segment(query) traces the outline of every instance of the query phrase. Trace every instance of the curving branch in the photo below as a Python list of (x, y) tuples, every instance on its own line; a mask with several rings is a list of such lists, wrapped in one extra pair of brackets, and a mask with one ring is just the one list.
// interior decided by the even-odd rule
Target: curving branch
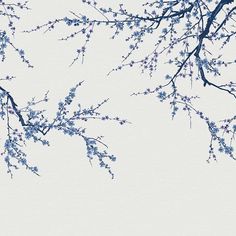
[[(80, 104), (77, 105), (77, 110), (73, 111), (70, 107), (75, 98), (75, 94), (78, 87), (82, 85), (82, 82), (70, 89), (69, 93), (64, 100), (58, 103), (58, 110), (55, 115), (55, 117), (51, 122), (47, 117), (44, 110), (37, 109), (38, 104), (48, 101), (47, 92), (42, 100), (37, 100), (33, 99), (24, 107), (19, 109), (13, 97), (4, 88), (0, 87), (0, 103), (1, 105), (0, 120), (7, 122), (7, 137), (5, 143), (5, 148), (1, 155), (5, 157), (5, 161), (8, 167), (8, 171), (12, 176), (12, 169), (18, 169), (17, 163), (21, 164), (34, 173), (38, 174), (38, 167), (31, 167), (26, 160), (26, 153), (24, 153), (23, 148), (26, 145), (27, 141), (31, 139), (36, 142), (49, 146), (49, 141), (44, 138), (49, 132), (58, 130), (66, 135), (73, 136), (78, 136), (84, 140), (87, 150), (87, 155), (91, 163), (96, 157), (100, 166), (106, 168), (113, 178), (114, 175), (110, 168), (109, 161), (115, 161), (116, 157), (105, 150), (109, 147), (102, 141), (102, 136), (94, 137), (88, 136), (86, 130), (82, 125), (88, 121), (96, 119), (104, 121), (108, 121), (108, 120), (117, 122), (122, 125), (128, 122), (117, 117), (113, 118), (107, 115), (103, 115), (99, 112), (99, 108), (109, 101), (107, 99), (97, 105), (82, 109)], [(13, 128), (16, 124), (14, 119), (18, 119), (18, 128)]]

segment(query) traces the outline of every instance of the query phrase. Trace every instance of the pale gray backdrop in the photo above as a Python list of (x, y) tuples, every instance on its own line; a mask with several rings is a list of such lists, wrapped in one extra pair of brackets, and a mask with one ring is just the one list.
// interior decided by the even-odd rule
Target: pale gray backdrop
[[(186, 115), (181, 114), (172, 122), (168, 104), (158, 102), (155, 97), (129, 97), (131, 93), (154, 85), (159, 73), (151, 80), (145, 75), (141, 75), (138, 69), (121, 71), (106, 77), (108, 71), (119, 64), (124, 48), (120, 40), (114, 41), (108, 40), (112, 32), (96, 30), (94, 37), (88, 48), (84, 64), (77, 63), (72, 67), (68, 66), (74, 57), (76, 48), (80, 41), (76, 39), (66, 43), (56, 40), (68, 32), (64, 26), (46, 34), (39, 32), (31, 34), (21, 34), (20, 31), (55, 18), (65, 16), (70, 10), (85, 13), (85, 7), (77, 0), (59, 1), (43, 1), (31, 0), (29, 4), (32, 11), (22, 17), (15, 40), (16, 46), (23, 47), (35, 68), (28, 70), (15, 54), (9, 50), (10, 55), (4, 65), (1, 64), (3, 74), (9, 72), (18, 77), (15, 81), (5, 85), (22, 105), (33, 96), (40, 97), (49, 89), (50, 100), (47, 106), (49, 115), (55, 112), (59, 99), (64, 97), (68, 89), (79, 81), (86, 80), (78, 92), (78, 100), (85, 105), (90, 105), (109, 97), (111, 101), (102, 108), (102, 112), (128, 119), (133, 123), (122, 127), (112, 122), (89, 122), (88, 131), (91, 135), (104, 135), (110, 151), (119, 157), (113, 168), (116, 180), (111, 180), (107, 172), (97, 167), (95, 162), (92, 168), (87, 160), (85, 145), (78, 137), (70, 138), (57, 133), (50, 133), (51, 148), (47, 148), (33, 144), (27, 147), (29, 159), (39, 167), (41, 178), (22, 170), (16, 171), (13, 180), (6, 173), (5, 164), (1, 164), (0, 183), (1, 188), (0, 201), (0, 235), (5, 236), (109, 236), (141, 236), (145, 235), (152, 236), (181, 236), (236, 235), (235, 219), (236, 209), (235, 203), (236, 195), (235, 187), (236, 169), (236, 162), (225, 157), (219, 157), (219, 161), (207, 165), (209, 133), (204, 123), (196, 119), (193, 120), (193, 126), (191, 130)], [(218, 120), (233, 115), (235, 105), (233, 99), (225, 98), (223, 94), (211, 89), (196, 86), (194, 92), (201, 91), (202, 99), (198, 106)], [(224, 76), (233, 77), (236, 71), (232, 66), (231, 71), (225, 71)], [(127, 1), (134, 8), (138, 6), (132, 2)], [(113, 3), (104, 0), (104, 5)], [(230, 54), (232, 48), (225, 51)]]

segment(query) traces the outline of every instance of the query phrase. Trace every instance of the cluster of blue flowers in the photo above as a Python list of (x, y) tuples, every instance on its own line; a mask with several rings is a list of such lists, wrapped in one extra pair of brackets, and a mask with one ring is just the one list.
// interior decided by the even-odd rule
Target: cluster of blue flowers
[(8, 43), (9, 45), (9, 38), (7, 36), (5, 31), (1, 32), (0, 33), (0, 50), (1, 60), (4, 61), (5, 59), (5, 48), (6, 50)]
[[(214, 122), (210, 122), (208, 118), (206, 117), (201, 118), (206, 121), (206, 122), (211, 135), (210, 143), (209, 148), (209, 157), (208, 162), (212, 157), (215, 161), (216, 159), (216, 154), (215, 149), (222, 153), (224, 153), (229, 156), (235, 160), (236, 160), (236, 156), (235, 158), (234, 153), (233, 143), (235, 136), (236, 132), (235, 128), (236, 116), (232, 117), (234, 118), (224, 120), (218, 123), (221, 123), (218, 125)], [(228, 134), (228, 139), (227, 141), (224, 134)], [(202, 114), (201, 117), (203, 116)]]
[[(49, 140), (46, 140), (45, 137), (49, 131), (57, 130), (63, 132), (63, 134), (71, 136), (78, 136), (84, 140), (87, 148), (87, 155), (90, 161), (96, 157), (97, 157), (100, 166), (106, 168), (113, 178), (114, 176), (109, 165), (109, 161), (115, 161), (116, 157), (106, 151), (107, 147), (102, 141), (102, 136), (96, 137), (88, 136), (86, 130), (83, 126), (84, 122), (92, 119), (107, 120), (118, 122), (121, 125), (128, 122), (117, 117), (111, 117), (107, 115), (103, 115), (99, 112), (99, 108), (109, 100), (107, 99), (97, 105), (82, 109), (80, 104), (77, 105), (77, 110), (72, 110), (70, 106), (75, 99), (77, 88), (82, 85), (82, 82), (71, 88), (66, 98), (58, 103), (58, 109), (54, 118), (50, 121), (47, 117), (45, 110), (41, 110), (37, 107), (39, 103), (48, 102), (48, 96), (46, 93), (43, 99), (37, 100), (33, 99), (27, 103), (26, 107), (18, 108), (18, 107), (10, 93), (5, 90), (4, 88), (0, 87), (0, 100), (1, 108), (0, 117), (2, 121), (7, 123), (7, 127), (6, 138), (4, 146), (4, 150), (1, 154), (4, 158), (8, 168), (8, 172), (12, 175), (12, 169), (18, 169), (18, 165), (21, 164), (34, 173), (38, 174), (38, 168), (34, 166), (30, 166), (27, 161), (25, 152), (23, 150), (28, 140), (32, 140), (43, 145), (49, 146)], [(16, 124), (19, 128), (13, 128)]]
[(9, 37), (7, 35), (6, 31), (0, 31), (0, 57), (2, 62), (5, 61), (6, 57), (6, 51), (5, 51), (8, 46), (12, 47), (17, 53), (22, 60), (22, 61), (28, 65), (28, 67), (33, 67), (30, 63), (28, 59), (26, 59), (24, 50), (22, 49), (16, 48), (12, 42), (11, 42)]

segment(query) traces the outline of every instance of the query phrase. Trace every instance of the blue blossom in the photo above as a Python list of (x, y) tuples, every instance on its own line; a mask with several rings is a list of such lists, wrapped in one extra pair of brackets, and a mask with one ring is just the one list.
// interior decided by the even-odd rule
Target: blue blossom
[(159, 101), (164, 101), (166, 98), (166, 92), (164, 91), (162, 91), (158, 93), (158, 98), (161, 100)]
[(162, 31), (163, 34), (167, 34), (168, 31), (167, 28), (163, 28)]
[(236, 125), (233, 125), (233, 131), (236, 132)]

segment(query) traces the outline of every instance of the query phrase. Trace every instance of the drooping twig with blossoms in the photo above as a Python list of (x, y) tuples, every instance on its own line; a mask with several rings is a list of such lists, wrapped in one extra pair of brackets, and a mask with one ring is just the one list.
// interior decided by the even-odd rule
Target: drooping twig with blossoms
[(11, 39), (14, 37), (16, 29), (15, 24), (16, 21), (20, 20), (20, 15), (22, 11), (30, 10), (31, 9), (27, 6), (28, 2), (26, 1), (22, 2), (22, 1), (17, 2), (0, 0), (0, 17), (2, 24), (1, 22), (0, 31), (0, 58), (2, 62), (4, 62), (6, 58), (6, 50), (8, 47), (12, 49), (18, 54), (22, 61), (28, 65), (28, 67), (33, 67), (30, 62), (25, 56), (25, 54), (24, 50), (15, 46)]
[(12, 169), (18, 169), (18, 163), (24, 166), (28, 169), (37, 174), (39, 168), (30, 166), (26, 158), (26, 155), (23, 150), (27, 140), (32, 140), (41, 144), (49, 146), (49, 141), (45, 137), (49, 131), (57, 130), (63, 132), (63, 134), (71, 136), (78, 136), (84, 140), (87, 150), (87, 155), (90, 161), (97, 157), (100, 166), (106, 168), (113, 177), (114, 177), (109, 165), (108, 166), (109, 161), (115, 161), (116, 157), (106, 151), (107, 146), (102, 142), (102, 136), (96, 137), (87, 136), (86, 128), (83, 126), (86, 121), (95, 119), (115, 121), (122, 125), (128, 122), (117, 117), (113, 118), (107, 115), (103, 115), (99, 112), (99, 108), (108, 101), (108, 98), (95, 106), (91, 106), (87, 108), (83, 108), (79, 103), (76, 110), (71, 109), (71, 103), (75, 100), (77, 88), (83, 84), (80, 83), (74, 87), (70, 89), (69, 93), (63, 100), (58, 103), (58, 108), (54, 118), (51, 121), (47, 118), (46, 111), (37, 108), (38, 105), (44, 102), (48, 102), (48, 94), (45, 94), (44, 98), (40, 100), (32, 99), (25, 107), (19, 108), (11, 94), (0, 86), (0, 100), (1, 108), (0, 117), (3, 124), (7, 127), (6, 134), (6, 138), (4, 146), (4, 150), (1, 154), (5, 159), (8, 168), (8, 172), (12, 174)]

